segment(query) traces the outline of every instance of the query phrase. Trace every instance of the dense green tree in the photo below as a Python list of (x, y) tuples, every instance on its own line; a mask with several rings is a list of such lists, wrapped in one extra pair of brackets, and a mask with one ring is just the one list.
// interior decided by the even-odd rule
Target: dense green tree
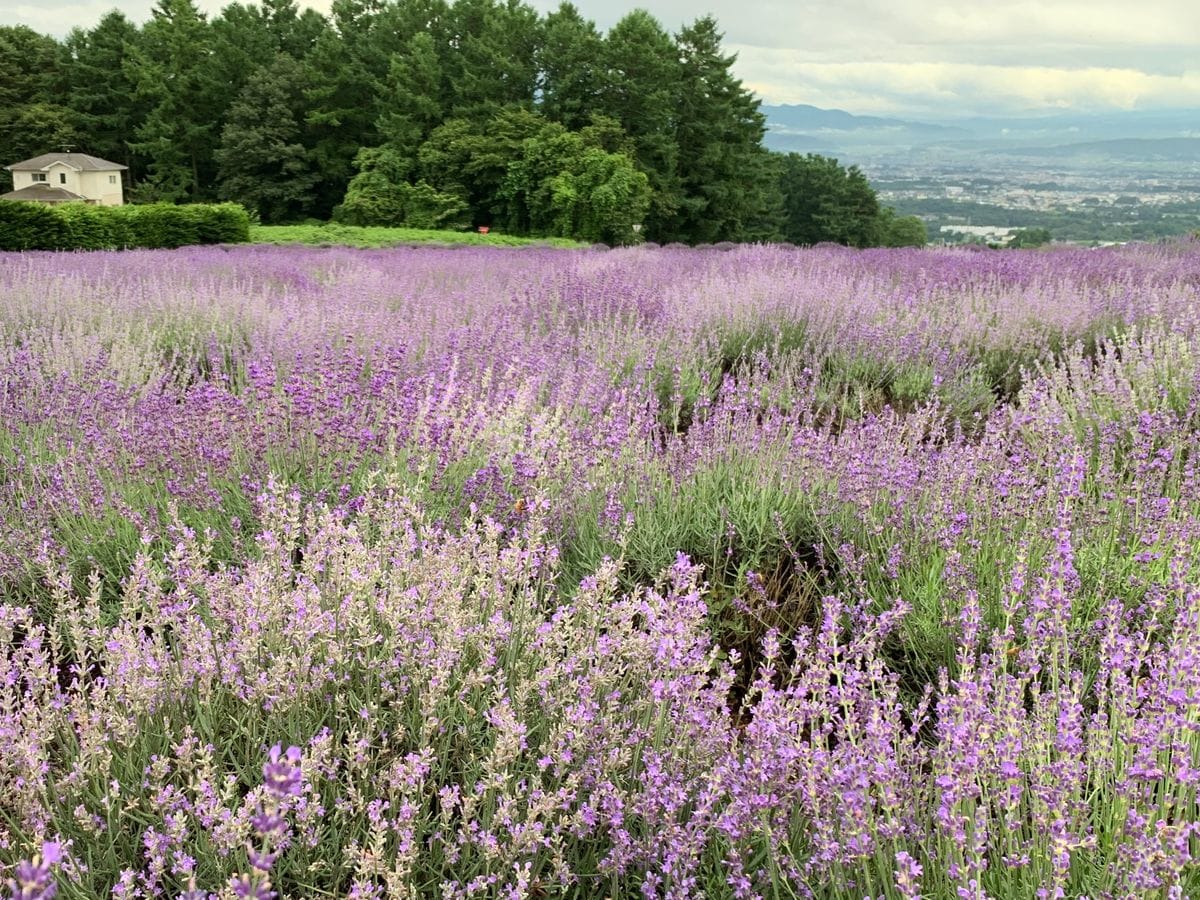
[(552, 233), (587, 240), (612, 244), (633, 243), (640, 239), (640, 229), (649, 209), (652, 195), (648, 177), (636, 168), (632, 160), (624, 154), (607, 152), (597, 147), (590, 147), (566, 170), (552, 180), (551, 189), (556, 216)]
[(74, 29), (66, 40), (65, 74), (69, 85), (66, 98), (76, 124), (81, 150), (128, 166), (130, 180), (136, 184), (142, 174), (141, 162), (131, 151), (129, 145), (148, 112), (148, 104), (139, 97), (127, 61), (140, 36), (139, 29), (115, 9), (105, 15), (93, 30)]
[(211, 26), (192, 0), (159, 0), (137, 46), (130, 48), (123, 68), (136, 87), (136, 94), (148, 104), (146, 119), (137, 127), (129, 149), (148, 160), (148, 174), (142, 185), (144, 197), (151, 199), (199, 201), (215, 197), (215, 172), (214, 153), (220, 138), (219, 124), (228, 98), (225, 87), (216, 79), (209, 65), (212, 47)]
[(597, 111), (618, 120), (634, 144), (636, 164), (649, 178), (654, 193), (646, 221), (646, 235), (656, 241), (669, 232), (682, 200), (682, 188), (678, 165), (679, 149), (676, 139), (677, 103), (680, 75), (679, 51), (675, 43), (652, 16), (643, 10), (635, 10), (622, 18), (606, 37), (603, 47), (601, 86)]
[(889, 207), (881, 209), (879, 219), (880, 241), (883, 246), (896, 248), (901, 247), (924, 247), (928, 240), (927, 228), (924, 222), (916, 216), (896, 216), (894, 210)]
[(536, 54), (541, 32), (541, 23), (535, 10), (519, 0), (457, 0), (449, 10), (449, 38), (451, 50), (444, 63), (451, 94), (448, 111), (451, 115), (477, 122), (488, 120), (506, 107), (516, 105), (532, 107), (538, 80)]
[[(70, 116), (61, 106), (63, 56), (60, 45), (53, 38), (41, 35), (26, 26), (0, 26), (0, 154), (0, 167), (56, 148), (59, 141), (76, 139)], [(11, 185), (9, 173), (0, 168), (0, 184), (6, 191)]]
[(780, 187), (784, 206), (783, 238), (793, 243), (804, 244), (831, 242), (857, 247), (877, 246), (880, 242), (880, 209), (877, 197), (866, 178), (856, 166), (844, 168), (834, 159), (812, 154), (805, 155), (787, 154), (781, 161)]
[(279, 53), (271, 64), (255, 71), (231, 107), (216, 156), (220, 198), (239, 202), (259, 215), (264, 222), (279, 222), (299, 217), (310, 204), (318, 175), (312, 166), (311, 155), (301, 142), (305, 69), (286, 53)]
[(81, 138), (69, 108), (55, 104), (39, 102), (19, 105), (0, 118), (0, 143), (5, 147), (6, 159), (17, 162), (48, 152), (79, 145)]
[(1035, 227), (1022, 229), (1012, 234), (1005, 246), (1013, 249), (1028, 248), (1036, 248), (1049, 244), (1052, 240), (1051, 232), (1047, 229), (1042, 227)]
[(547, 16), (543, 28), (542, 40), (537, 56), (540, 79), (539, 92), (541, 112), (549, 119), (560, 123), (569, 129), (576, 130), (587, 124), (597, 106), (603, 58), (603, 39), (593, 23), (583, 18), (572, 3), (565, 3)]
[(378, 123), (379, 133), (387, 144), (410, 158), (414, 158), (419, 147), (444, 117), (445, 103), (442, 68), (434, 38), (429, 32), (422, 31), (414, 34), (408, 41), (404, 53), (393, 56), (390, 63), (384, 111)]
[(543, 117), (524, 107), (514, 106), (502, 109), (489, 120), (477, 124), (465, 119), (453, 119), (436, 128), (418, 153), (419, 175), (440, 191), (462, 197), (468, 202), (473, 225), (490, 225), (510, 217), (510, 212), (500, 190), (512, 162), (520, 157), (526, 140), (538, 134), (547, 123)]
[(422, 179), (414, 184), (406, 180), (412, 167), (410, 160), (387, 147), (363, 150), (356, 159), (357, 174), (350, 182), (343, 202), (336, 211), (336, 218), (345, 224), (437, 228), (459, 227), (464, 224), (468, 205), (459, 195), (440, 191)]
[(721, 52), (721, 35), (713, 18), (704, 16), (678, 34), (680, 61), (676, 135), (681, 194), (677, 213), (662, 236), (691, 243), (742, 239), (767, 206), (769, 195), (778, 189), (761, 142), (765, 131), (765, 119), (759, 110), (759, 102), (731, 72), (737, 56)]
[(317, 168), (322, 173), (322, 185), (317, 197), (317, 212), (324, 217), (340, 201), (354, 170), (354, 159), (361, 148), (378, 146), (380, 140), (376, 126), (383, 108), (380, 100), (389, 70), (391, 56), (402, 44), (402, 39), (390, 33), (379, 23), (385, 7), (382, 0), (332, 0), (332, 27), (319, 37), (307, 61), (314, 74), (307, 96), (308, 110), (307, 123), (311, 131)]

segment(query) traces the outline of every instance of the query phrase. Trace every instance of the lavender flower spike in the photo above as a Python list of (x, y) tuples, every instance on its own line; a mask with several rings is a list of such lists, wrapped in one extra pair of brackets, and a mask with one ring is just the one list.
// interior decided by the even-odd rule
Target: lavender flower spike
[(12, 900), (51, 900), (57, 895), (57, 887), (53, 879), (53, 871), (62, 861), (61, 845), (57, 842), (44, 842), (41, 853), (34, 856), (32, 860), (19, 862), (16, 871), (16, 879), (9, 879), (9, 889)]
[(282, 799), (289, 796), (298, 797), (302, 790), (302, 774), (300, 766), (301, 750), (295, 746), (290, 746), (286, 752), (286, 761), (281, 761), (281, 744), (275, 744), (270, 751), (270, 762), (263, 767), (264, 783), (269, 793), (277, 799)]

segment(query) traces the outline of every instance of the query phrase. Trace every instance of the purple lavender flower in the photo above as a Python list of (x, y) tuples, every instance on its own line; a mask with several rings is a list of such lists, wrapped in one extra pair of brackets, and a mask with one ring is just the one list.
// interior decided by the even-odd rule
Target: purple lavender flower
[(291, 745), (286, 752), (286, 761), (281, 760), (281, 744), (277, 744), (270, 749), (270, 760), (263, 768), (264, 784), (269, 793), (274, 797), (281, 800), (288, 797), (299, 797), (303, 786), (302, 773), (300, 766), (301, 749)]
[(15, 879), (8, 880), (12, 900), (53, 900), (57, 893), (57, 886), (54, 881), (54, 871), (62, 861), (61, 845), (57, 842), (44, 842), (40, 854), (36, 855), (30, 860), (20, 862), (17, 866)]
[(256, 875), (249, 875), (243, 874), (232, 878), (230, 884), (235, 896), (244, 900), (273, 900), (278, 895), (271, 888), (271, 884), (267, 878)]

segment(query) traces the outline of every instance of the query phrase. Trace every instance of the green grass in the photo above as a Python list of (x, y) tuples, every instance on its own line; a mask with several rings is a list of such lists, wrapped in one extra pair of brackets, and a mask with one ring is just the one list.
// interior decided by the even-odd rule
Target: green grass
[(473, 232), (383, 227), (363, 227), (330, 223), (321, 225), (256, 225), (251, 227), (250, 238), (251, 243), (277, 244), (330, 245), (375, 248), (409, 245), (459, 245), (508, 247), (538, 245), (566, 248), (579, 248), (587, 245), (565, 238), (526, 238), (494, 233), (485, 235)]

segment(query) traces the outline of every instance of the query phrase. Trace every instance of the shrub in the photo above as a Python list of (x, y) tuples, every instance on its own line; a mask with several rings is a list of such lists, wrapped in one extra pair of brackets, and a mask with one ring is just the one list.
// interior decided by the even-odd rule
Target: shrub
[(55, 208), (66, 228), (67, 237), (64, 246), (71, 249), (88, 250), (119, 249), (130, 244), (128, 225), (123, 217), (111, 214), (110, 208), (71, 203)]
[(21, 202), (2, 202), (0, 206), (0, 250), (58, 249), (65, 246), (67, 241), (67, 225), (55, 208), (38, 204)]
[(187, 245), (246, 242), (249, 238), (249, 216), (244, 208), (235, 203), (180, 205), (160, 204), (104, 207), (73, 203), (56, 206), (7, 202), (0, 205), (0, 250), (92, 250), (129, 248), (175, 248)]

